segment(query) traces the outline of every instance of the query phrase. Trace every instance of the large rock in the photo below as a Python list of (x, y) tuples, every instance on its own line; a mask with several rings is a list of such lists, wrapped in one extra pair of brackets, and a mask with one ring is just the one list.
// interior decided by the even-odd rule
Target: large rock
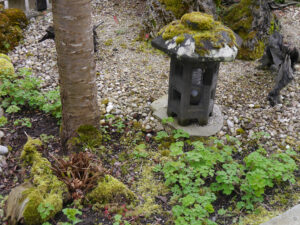
[(185, 14), (189, 12), (196, 11), (204, 12), (212, 15), (216, 18), (216, 6), (215, 2), (219, 2), (214, 0), (147, 0), (147, 7), (145, 16), (144, 21), (144, 25), (143, 32), (152, 34), (150, 36), (156, 36), (157, 32), (164, 26), (174, 20), (179, 19)]
[(270, 0), (259, 1), (255, 0), (242, 0), (237, 4), (231, 6), (225, 11), (222, 19), (224, 23), (228, 26), (242, 38), (243, 42), (241, 47), (239, 51), (238, 58), (252, 60), (260, 58), (263, 54), (265, 46), (265, 42), (268, 40), (268, 36), (274, 32), (278, 27), (277, 23), (270, 9), (269, 4)]
[[(21, 154), (21, 158), (25, 164), (31, 165), (30, 175), (32, 183), (30, 184), (23, 184), (12, 190), (7, 200), (6, 214), (9, 224), (13, 225), (17, 224), (21, 221), (27, 225), (39, 225), (53, 217), (58, 212), (62, 210), (64, 197), (69, 195), (66, 185), (55, 176), (52, 171), (50, 162), (45, 158), (42, 155), (37, 149), (42, 146), (42, 142), (38, 139), (32, 139), (29, 137), (27, 142), (24, 146), (23, 150)], [(40, 204), (49, 204), (54, 207), (46, 218), (42, 218), (38, 210)]]

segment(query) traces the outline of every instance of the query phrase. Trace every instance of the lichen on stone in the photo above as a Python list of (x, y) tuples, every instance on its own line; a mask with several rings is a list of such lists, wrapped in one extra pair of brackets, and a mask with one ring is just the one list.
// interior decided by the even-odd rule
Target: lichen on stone
[(236, 45), (234, 33), (228, 28), (224, 26), (219, 22), (214, 20), (212, 15), (207, 14), (199, 12), (192, 12), (182, 16), (181, 20), (177, 20), (172, 22), (168, 25), (161, 29), (159, 33), (164, 40), (169, 40), (175, 38), (176, 44), (180, 44), (189, 37), (192, 37), (195, 42), (196, 51), (199, 55), (203, 55), (209, 52), (206, 47), (207, 44), (212, 46), (213, 48), (218, 49), (226, 46), (232, 47)]

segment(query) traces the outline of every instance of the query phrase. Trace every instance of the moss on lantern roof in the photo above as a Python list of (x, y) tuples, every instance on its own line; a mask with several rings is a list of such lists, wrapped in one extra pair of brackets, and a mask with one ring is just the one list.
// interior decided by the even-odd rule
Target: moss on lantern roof
[(194, 12), (183, 15), (180, 20), (177, 20), (172, 22), (160, 30), (159, 34), (164, 40), (168, 40), (176, 38), (176, 45), (181, 44), (186, 38), (185, 34), (192, 36), (195, 41), (196, 51), (199, 55), (203, 55), (209, 51), (205, 46), (205, 43), (209, 42), (212, 47), (218, 49), (224, 47), (226, 43), (228, 46), (232, 47), (236, 45), (235, 36), (233, 32), (230, 28), (225, 27), (221, 22), (215, 21), (211, 15), (199, 12)]

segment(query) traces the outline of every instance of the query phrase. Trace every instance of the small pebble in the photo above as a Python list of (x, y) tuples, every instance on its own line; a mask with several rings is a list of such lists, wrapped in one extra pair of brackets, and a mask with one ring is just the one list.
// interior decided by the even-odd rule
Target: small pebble
[(8, 154), (8, 148), (4, 146), (0, 145), (0, 155), (4, 155)]

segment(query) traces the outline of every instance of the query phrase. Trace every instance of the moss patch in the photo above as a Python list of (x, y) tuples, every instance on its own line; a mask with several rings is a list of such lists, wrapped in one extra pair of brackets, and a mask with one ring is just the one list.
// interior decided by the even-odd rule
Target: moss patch
[[(253, 0), (241, 0), (239, 4), (235, 4), (227, 9), (224, 13), (223, 18), (224, 23), (227, 25), (242, 38), (244, 42), (239, 50), (237, 58), (242, 59), (250, 60), (254, 60), (262, 57), (264, 50), (265, 42), (262, 38), (258, 39), (257, 34), (257, 30), (252, 25), (254, 18), (252, 12), (253, 7), (259, 7), (259, 3)], [(270, 32), (274, 32), (275, 26), (275, 22), (274, 25), (270, 24)], [(250, 45), (246, 43), (254, 43), (254, 47), (247, 47)]]
[(259, 42), (255, 45), (254, 49), (251, 49), (246, 47), (242, 47), (239, 51), (238, 58), (241, 59), (247, 59), (254, 60), (262, 57), (263, 53), (264, 53), (265, 45), (264, 41), (257, 41)]
[[(33, 139), (29, 137), (27, 142), (24, 147), (21, 155), (21, 159), (23, 159), (25, 163), (31, 165), (31, 170), (30, 174), (32, 178), (33, 187), (23, 192), (23, 199), (25, 199), (26, 205), (24, 209), (23, 215), (25, 223), (31, 225), (40, 224), (45, 221), (54, 216), (58, 212), (62, 210), (63, 204), (63, 196), (66, 196), (68, 192), (66, 185), (62, 182), (53, 174), (50, 163), (47, 159), (42, 157), (41, 153), (38, 152), (37, 148), (41, 147), (42, 143), (39, 139)], [(46, 203), (51, 204), (54, 208), (46, 218), (42, 219), (37, 209), (40, 204), (44, 204)]]
[(0, 12), (0, 53), (6, 53), (11, 50), (16, 46), (17, 46), (22, 38), (23, 37), (21, 28), (25, 28), (28, 24), (28, 21), (23, 11), (19, 9), (15, 9), (11, 8), (13, 9), (6, 9)]
[(143, 200), (143, 203), (136, 207), (134, 213), (132, 213), (136, 216), (141, 215), (148, 217), (151, 215), (156, 214), (162, 214), (163, 212), (162, 207), (156, 203), (156, 197), (159, 196), (166, 195), (169, 191), (167, 187), (162, 183), (155, 179), (154, 175), (152, 171), (153, 167), (149, 165), (145, 165), (141, 174), (141, 176), (137, 183), (135, 183), (133, 188), (135, 189), (139, 196), (141, 196)]
[[(214, 20), (212, 16), (204, 13), (198, 12), (192, 12), (182, 16), (181, 20), (174, 21), (168, 25), (163, 28), (159, 33), (165, 41), (176, 37), (176, 43), (178, 44), (182, 43), (185, 39), (185, 35), (190, 35), (194, 38), (196, 46), (196, 52), (200, 55), (204, 55), (207, 51), (204, 46), (205, 42), (209, 41), (212, 44), (213, 48), (223, 48), (226, 42), (230, 47), (236, 46), (235, 37), (232, 31), (228, 28), (224, 26), (219, 22)], [(230, 41), (226, 40), (223, 34), (224, 34), (225, 32), (230, 39)]]
[(3, 11), (3, 15), (4, 14), (9, 18), (11, 25), (15, 26), (16, 25), (17, 25), (22, 28), (24, 28), (28, 25), (28, 21), (25, 14), (22, 10), (14, 8), (9, 8), (11, 9), (6, 9)]
[[(8, 77), (12, 76), (15, 72), (13, 65), (11, 62), (10, 58), (7, 55), (3, 54), (0, 53), (0, 75), (4, 75), (4, 77)], [(1, 81), (1, 77), (0, 79)]]
[(87, 198), (91, 203), (98, 204), (99, 207), (103, 206), (103, 208), (106, 204), (117, 203), (123, 203), (125, 202), (130, 203), (136, 199), (136, 197), (133, 192), (129, 190), (127, 186), (115, 178), (109, 175), (104, 176), (106, 177), (100, 179), (96, 188), (90, 192), (87, 196)]
[(175, 16), (177, 19), (181, 17), (187, 10), (188, 6), (187, 8), (186, 2), (185, 4), (182, 0), (159, 0), (165, 7), (167, 11), (171, 11)]

